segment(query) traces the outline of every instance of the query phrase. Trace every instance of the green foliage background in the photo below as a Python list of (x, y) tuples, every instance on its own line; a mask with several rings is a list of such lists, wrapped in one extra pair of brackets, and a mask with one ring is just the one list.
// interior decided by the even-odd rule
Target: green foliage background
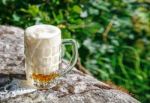
[(0, 25), (14, 25), (19, 26), (24, 28), (36, 24), (43, 23), (56, 25), (60, 27), (62, 31), (63, 38), (75, 38), (79, 43), (79, 52), (82, 64), (89, 70), (93, 73), (92, 74), (100, 80), (107, 81), (111, 81), (127, 89), (139, 100), (144, 103), (150, 102), (150, 1), (148, 0), (0, 0)]

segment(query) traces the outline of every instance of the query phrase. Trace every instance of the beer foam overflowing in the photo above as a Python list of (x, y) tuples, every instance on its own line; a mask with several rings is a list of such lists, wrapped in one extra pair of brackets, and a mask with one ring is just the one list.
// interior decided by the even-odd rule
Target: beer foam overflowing
[(38, 86), (39, 85), (43, 86), (45, 85), (59, 75), (55, 73), (59, 68), (60, 59), (61, 49), (61, 32), (59, 28), (55, 26), (42, 24), (41, 25), (37, 25), (29, 27), (25, 30), (25, 49), (26, 61), (25, 65), (26, 63), (25, 69), (26, 67), (27, 77), (28, 83), (34, 85)]
[(51, 25), (42, 24), (38, 25), (35, 25), (30, 27), (26, 29), (26, 36), (34, 38), (43, 38), (41, 39), (47, 38), (51, 38), (57, 35), (60, 35), (61, 33), (60, 29), (58, 27)]

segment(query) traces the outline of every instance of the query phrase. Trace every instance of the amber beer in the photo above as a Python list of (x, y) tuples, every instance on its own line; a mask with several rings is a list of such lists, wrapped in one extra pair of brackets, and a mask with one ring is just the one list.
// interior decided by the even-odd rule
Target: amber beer
[[(42, 24), (40, 25), (36, 25), (29, 27), (25, 30), (25, 40), (24, 38), (25, 44), (25, 64), (27, 80), (28, 84), (41, 89), (42, 88), (48, 88), (51, 81), (55, 80), (55, 78), (63, 75), (72, 69), (76, 62), (77, 58), (77, 48), (76, 43), (75, 41), (71, 39), (67, 39), (63, 40), (61, 38), (61, 32), (59, 28), (55, 26), (51, 25)], [(62, 50), (61, 49), (63, 44), (71, 44), (73, 47), (73, 55), (71, 63), (65, 70), (62, 70), (60, 63), (62, 62), (62, 58), (61, 54)]]

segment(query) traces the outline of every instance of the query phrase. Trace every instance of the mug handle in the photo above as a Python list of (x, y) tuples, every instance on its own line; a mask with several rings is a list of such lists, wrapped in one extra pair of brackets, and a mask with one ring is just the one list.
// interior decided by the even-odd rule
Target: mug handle
[[(77, 61), (78, 53), (77, 42), (75, 40), (71, 39), (63, 39), (62, 44), (62, 46), (67, 45), (72, 45), (73, 46), (72, 49), (72, 59), (70, 60), (70, 64), (66, 67), (67, 68), (63, 70), (65, 71), (61, 71), (60, 75), (63, 76), (67, 73), (71, 71), (76, 63)], [(63, 49), (62, 50), (63, 52)]]

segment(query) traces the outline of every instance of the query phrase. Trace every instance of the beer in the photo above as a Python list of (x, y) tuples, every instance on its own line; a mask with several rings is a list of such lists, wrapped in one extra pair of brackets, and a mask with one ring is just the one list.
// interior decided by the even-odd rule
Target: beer
[(54, 80), (55, 80), (55, 78), (65, 73), (64, 70), (62, 73), (60, 65), (62, 61), (61, 50), (62, 43), (63, 44), (67, 43), (67, 44), (70, 43), (74, 46), (73, 57), (71, 66), (67, 66), (69, 67), (65, 70), (68, 71), (72, 68), (76, 61), (77, 57), (77, 50), (75, 42), (72, 40), (65, 40), (65, 42), (63, 43), (62, 39), (61, 38), (61, 33), (60, 29), (55, 26), (42, 24), (41, 25), (37, 25), (29, 27), (25, 30), (25, 36), (24, 40), (25, 46), (25, 63), (27, 82), (28, 84), (36, 87), (42, 89), (40, 88), (46, 89), (44, 88), (48, 88), (49, 83)]

